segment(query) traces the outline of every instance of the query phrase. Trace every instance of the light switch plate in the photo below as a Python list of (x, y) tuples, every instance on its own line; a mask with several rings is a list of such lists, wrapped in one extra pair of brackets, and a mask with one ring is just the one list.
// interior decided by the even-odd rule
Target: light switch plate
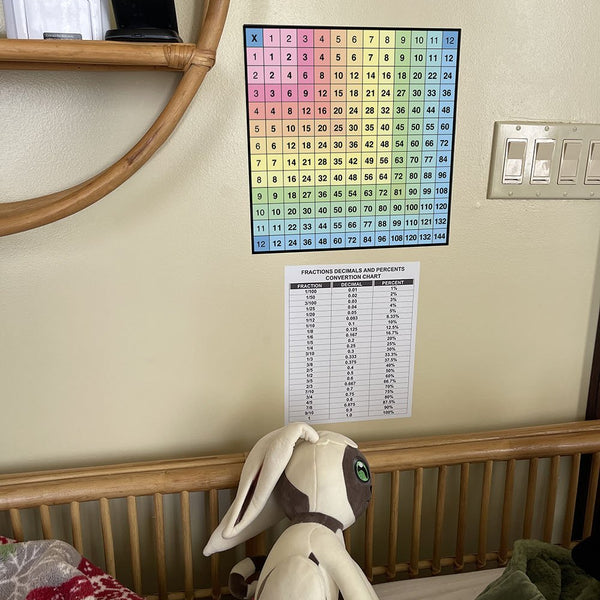
[[(597, 146), (600, 140), (600, 124), (520, 121), (501, 121), (495, 123), (488, 187), (488, 198), (511, 199), (591, 199), (600, 198), (600, 177), (587, 175), (600, 173), (600, 164), (596, 164), (600, 157)], [(527, 141), (522, 168), (522, 177), (509, 182), (505, 175), (507, 166), (506, 161), (515, 159), (510, 154), (510, 146), (515, 140), (523, 140)], [(579, 146), (581, 150), (575, 166), (573, 162), (574, 152)], [(510, 164), (510, 168), (515, 169), (514, 164)]]

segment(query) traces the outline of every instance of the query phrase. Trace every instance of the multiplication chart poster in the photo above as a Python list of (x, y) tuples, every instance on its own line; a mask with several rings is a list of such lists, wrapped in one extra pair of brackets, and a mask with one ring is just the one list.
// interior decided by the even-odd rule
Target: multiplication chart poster
[(460, 30), (439, 29), (362, 29), (259, 26), (244, 26), (253, 253), (448, 244), (453, 150)]
[(285, 311), (286, 317), (285, 350), (285, 422), (309, 422), (322, 423), (407, 417), (411, 414), (417, 305), (419, 281), (419, 263), (400, 263), (288, 266), (285, 272)]

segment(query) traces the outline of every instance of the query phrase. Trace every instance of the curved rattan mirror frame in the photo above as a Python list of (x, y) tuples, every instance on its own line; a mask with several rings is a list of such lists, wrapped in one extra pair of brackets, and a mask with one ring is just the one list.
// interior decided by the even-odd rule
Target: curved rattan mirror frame
[(173, 94), (161, 113), (140, 140), (121, 158), (109, 167), (81, 184), (52, 194), (16, 202), (0, 203), (0, 235), (7, 235), (32, 229), (58, 220), (71, 215), (89, 206), (114, 190), (142, 167), (171, 134), (179, 122), (213, 64), (229, 7), (229, 0), (210, 0), (208, 5), (195, 50), (185, 66), (185, 71)]

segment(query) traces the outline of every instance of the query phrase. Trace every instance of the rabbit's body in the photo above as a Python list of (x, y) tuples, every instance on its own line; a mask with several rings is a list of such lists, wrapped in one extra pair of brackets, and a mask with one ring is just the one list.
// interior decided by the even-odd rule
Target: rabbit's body
[(280, 600), (284, 597), (288, 600), (338, 600), (340, 590), (345, 600), (356, 598), (377, 598), (370, 584), (360, 569), (346, 551), (341, 530), (336, 533), (320, 523), (307, 522), (292, 525), (283, 532), (274, 545), (263, 567), (256, 590), (255, 600)]
[(296, 555), (293, 555), (279, 562), (263, 580), (259, 580), (254, 600), (274, 598), (281, 599), (282, 589), (285, 593), (285, 598), (289, 600), (335, 600), (336, 596), (332, 592), (333, 588), (331, 578), (310, 559)]

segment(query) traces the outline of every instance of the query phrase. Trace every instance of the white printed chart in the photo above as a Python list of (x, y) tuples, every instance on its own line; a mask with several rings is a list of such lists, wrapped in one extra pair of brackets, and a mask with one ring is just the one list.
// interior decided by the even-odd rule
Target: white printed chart
[(419, 271), (419, 263), (406, 263), (288, 266), (285, 272), (285, 294), (286, 308), (285, 413), (286, 423), (299, 421), (321, 423), (407, 417), (411, 414)]

